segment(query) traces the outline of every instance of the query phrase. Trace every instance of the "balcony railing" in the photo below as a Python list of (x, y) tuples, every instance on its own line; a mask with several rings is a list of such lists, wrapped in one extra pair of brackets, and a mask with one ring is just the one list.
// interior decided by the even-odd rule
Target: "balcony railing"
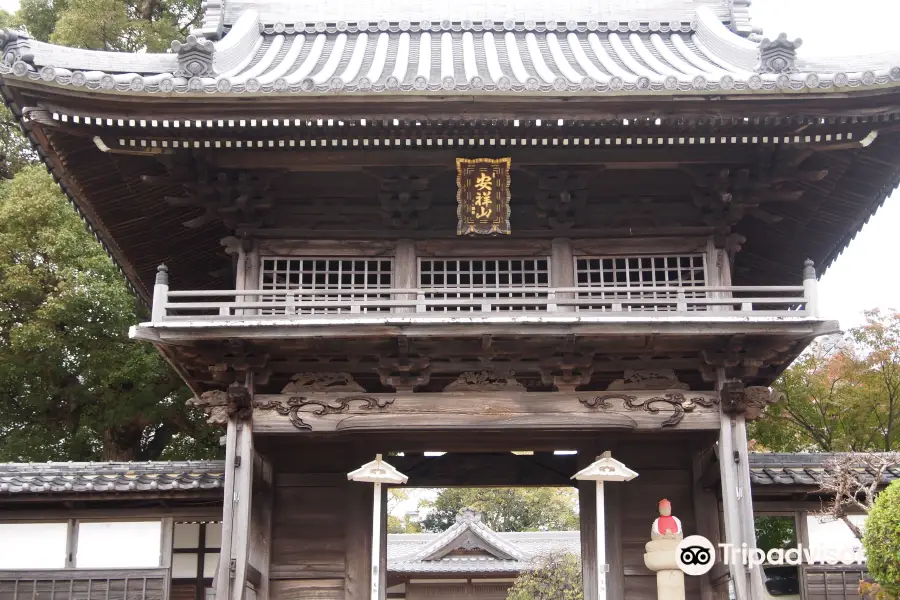
[(147, 569), (122, 569), (100, 570), (76, 569), (33, 570), (14, 570), (0, 571), (0, 600), (167, 600), (169, 587), (169, 570), (165, 568)]
[(545, 315), (571, 314), (623, 318), (652, 315), (698, 318), (733, 317), (817, 317), (816, 281), (814, 272), (805, 274), (803, 286), (579, 287), (552, 288), (546, 287), (454, 287), (399, 289), (380, 288), (360, 290), (338, 289), (169, 291), (166, 267), (160, 267), (154, 292), (152, 323), (193, 320), (258, 320), (281, 319), (301, 320), (308, 317), (322, 316), (338, 320), (363, 316), (380, 317), (494, 316), (512, 312)]

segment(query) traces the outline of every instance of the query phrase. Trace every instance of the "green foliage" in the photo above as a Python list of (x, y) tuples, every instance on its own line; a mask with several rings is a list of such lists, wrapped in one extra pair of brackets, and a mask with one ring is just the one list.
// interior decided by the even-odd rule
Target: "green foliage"
[(755, 526), (757, 541), (757, 547), (766, 552), (772, 549), (786, 549), (796, 547), (797, 542), (793, 517), (767, 516), (760, 516), (755, 518)]
[(202, 14), (201, 0), (23, 0), (17, 15), (18, 23), (36, 39), (74, 47), (112, 51), (141, 52), (165, 52), (173, 39), (184, 39), (191, 27), (198, 23)]
[(135, 300), (114, 265), (87, 231), (50, 177), (40, 167), (27, 167), (0, 186), (0, 407), (0, 461), (93, 460), (146, 460), (164, 458), (205, 458), (217, 454), (216, 433), (203, 423), (200, 414), (189, 414), (184, 404), (189, 392), (151, 346), (128, 339), (128, 327), (140, 320)]
[(507, 600), (583, 600), (583, 592), (581, 574), (581, 564), (579, 559), (576, 555), (569, 553), (558, 553), (538, 558), (534, 569), (522, 572), (508, 592)]
[(750, 436), (763, 449), (786, 452), (807, 451), (839, 452), (844, 451), (893, 451), (900, 443), (900, 314), (892, 312), (867, 311), (865, 324), (852, 330), (844, 338), (834, 338), (816, 344), (789, 367), (774, 386), (785, 395), (785, 401), (768, 409), (763, 418), (751, 425)]
[(553, 530), (578, 530), (577, 497), (574, 488), (448, 488), (440, 490), (435, 499), (423, 502), (421, 506), (429, 511), (422, 523), (424, 531), (437, 532), (446, 530), (456, 522), (456, 518), (462, 509), (470, 508), (482, 513), (483, 522), (495, 531), (510, 532)]
[(877, 496), (873, 507), (869, 513), (866, 522), (863, 543), (866, 554), (867, 567), (870, 574), (880, 586), (882, 591), (895, 597), (900, 596), (900, 481), (895, 481)]
[(45, 42), (49, 42), (61, 14), (68, 8), (68, 0), (21, 0), (17, 14), (18, 24), (24, 27), (32, 38)]
[(409, 515), (407, 515), (400, 517), (393, 515), (388, 515), (387, 533), (394, 534), (414, 534), (423, 532), (421, 524)]

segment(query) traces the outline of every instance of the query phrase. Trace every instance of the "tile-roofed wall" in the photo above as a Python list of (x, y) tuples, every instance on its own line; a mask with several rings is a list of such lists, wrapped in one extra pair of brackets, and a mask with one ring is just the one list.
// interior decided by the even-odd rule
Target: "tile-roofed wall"
[[(224, 463), (220, 461), (171, 461), (167, 462), (82, 462), (60, 463), (16, 463), (0, 464), (0, 497), (13, 494), (69, 493), (74, 492), (180, 491), (224, 489)], [(824, 453), (750, 453), (750, 481), (756, 486), (788, 485), (799, 486), (818, 486), (817, 478), (825, 472), (825, 463), (836, 455)], [(544, 541), (542, 533), (504, 534), (531, 553), (529, 546)], [(397, 548), (408, 547), (411, 551), (433, 539), (434, 534), (421, 534), (409, 539), (397, 535)], [(884, 472), (884, 484), (900, 478), (900, 465)]]
[(438, 538), (441, 534), (388, 534), (388, 567), (391, 571), (409, 573), (499, 573), (518, 572), (527, 566), (532, 558), (556, 551), (564, 551), (580, 555), (580, 535), (578, 531), (565, 531), (563, 532), (495, 532), (504, 542), (514, 547), (526, 558), (522, 561), (514, 560), (502, 560), (486, 555), (460, 556), (448, 556), (435, 560), (415, 560), (411, 558)]
[[(787, 485), (798, 486), (818, 486), (820, 478), (827, 473), (826, 464), (837, 455), (830, 453), (750, 453), (750, 468), (751, 484), (758, 486)], [(886, 484), (900, 478), (900, 465), (885, 471), (882, 482)], [(860, 467), (860, 472), (866, 473), (871, 477), (875, 474)]]
[(0, 464), (0, 497), (13, 494), (130, 492), (143, 491), (174, 492), (219, 489), (224, 487), (224, 461), (174, 461), (170, 462), (116, 462), (24, 463)]

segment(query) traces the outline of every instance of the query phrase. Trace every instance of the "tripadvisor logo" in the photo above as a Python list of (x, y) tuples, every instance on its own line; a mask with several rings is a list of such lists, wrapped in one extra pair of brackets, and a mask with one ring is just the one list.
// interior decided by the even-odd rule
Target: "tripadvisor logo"
[(687, 575), (697, 576), (705, 574), (711, 570), (715, 562), (716, 552), (714, 545), (707, 538), (697, 535), (693, 535), (685, 538), (680, 542), (676, 548), (676, 564)]
[[(717, 551), (725, 565), (740, 564), (753, 568), (764, 565), (773, 566), (812, 564), (844, 565), (863, 564), (865, 560), (863, 550), (830, 548), (817, 546), (807, 547), (800, 545), (794, 548), (784, 549), (773, 549), (766, 552), (758, 548), (748, 548), (746, 544), (739, 546), (733, 544), (719, 543)], [(695, 576), (706, 574), (713, 568), (717, 554), (716, 548), (706, 537), (694, 535), (683, 539), (676, 548), (676, 564), (685, 574)]]

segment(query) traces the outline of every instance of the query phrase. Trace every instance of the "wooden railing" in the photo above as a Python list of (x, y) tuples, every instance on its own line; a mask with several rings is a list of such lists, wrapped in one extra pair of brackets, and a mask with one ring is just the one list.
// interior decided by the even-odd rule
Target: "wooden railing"
[(615, 318), (652, 314), (689, 317), (758, 316), (817, 317), (816, 277), (810, 263), (805, 270), (803, 286), (634, 287), (454, 287), (401, 289), (338, 290), (334, 289), (169, 291), (167, 268), (160, 266), (154, 291), (152, 323), (178, 320), (300, 318), (319, 315), (337, 319), (363, 315), (380, 317), (405, 316), (490, 316), (509, 312), (554, 315), (565, 312), (592, 315), (606, 315)]
[(78, 569), (30, 570), (12, 570), (0, 571), (0, 600), (167, 600), (169, 587), (169, 570), (165, 568), (154, 569), (122, 569), (100, 570)]
[(867, 573), (865, 565), (828, 565), (814, 564), (801, 566), (803, 572), (801, 580), (806, 590), (805, 600), (858, 600), (862, 597), (859, 592), (859, 582)]

